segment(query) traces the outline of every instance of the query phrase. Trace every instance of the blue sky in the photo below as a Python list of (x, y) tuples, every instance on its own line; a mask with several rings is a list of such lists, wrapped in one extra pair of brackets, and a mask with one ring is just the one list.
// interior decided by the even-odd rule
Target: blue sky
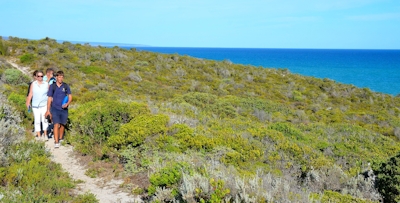
[(72, 0), (1, 0), (0, 5), (0, 35), (34, 39), (41, 39), (47, 37), (59, 40), (91, 42), (108, 42), (170, 47), (226, 47), (249, 48), (333, 48), (356, 49), (400, 49), (400, 0), (247, 0), (185, 0)]

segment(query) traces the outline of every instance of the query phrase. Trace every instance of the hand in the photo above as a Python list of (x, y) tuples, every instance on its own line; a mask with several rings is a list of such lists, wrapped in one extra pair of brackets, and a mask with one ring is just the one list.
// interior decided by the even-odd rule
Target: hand
[(52, 117), (51, 113), (48, 111), (46, 111), (45, 115), (45, 119), (49, 114), (51, 118)]
[(61, 107), (64, 109), (68, 107), (68, 104), (65, 104)]
[(28, 103), (26, 103), (27, 110), (28, 109), (30, 109), (31, 105)]

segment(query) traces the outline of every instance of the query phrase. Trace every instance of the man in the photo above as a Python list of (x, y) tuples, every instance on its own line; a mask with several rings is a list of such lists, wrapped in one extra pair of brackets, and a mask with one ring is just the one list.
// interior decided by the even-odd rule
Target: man
[(44, 76), (43, 81), (47, 81), (45, 82), (49, 83), (49, 86), (53, 84), (55, 81), (55, 79), (53, 75), (54, 73), (54, 69), (52, 68), (48, 68), (46, 71), (46, 76)]
[[(56, 80), (54, 76), (54, 70), (53, 68), (49, 68), (46, 70), (46, 74), (43, 78), (43, 81), (46, 81), (48, 83), (49, 87), (53, 84)], [(48, 138), (52, 138), (53, 134), (53, 126), (54, 128), (52, 121), (51, 123), (51, 119), (48, 119), (48, 128), (46, 129), (48, 133)]]
[[(54, 131), (55, 148), (60, 148), (60, 142), (63, 138), (65, 127), (68, 117), (68, 107), (72, 100), (72, 97), (70, 88), (67, 84), (63, 82), (64, 76), (63, 70), (56, 73), (56, 82), (52, 84), (49, 88), (47, 96), (48, 96), (46, 117), (50, 115), (54, 125), (53, 133)], [(68, 102), (62, 105), (65, 96), (68, 96)]]

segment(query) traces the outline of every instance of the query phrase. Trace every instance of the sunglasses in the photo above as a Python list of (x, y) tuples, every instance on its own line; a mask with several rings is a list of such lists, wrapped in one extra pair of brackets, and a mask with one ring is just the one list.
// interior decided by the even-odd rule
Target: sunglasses
[(41, 76), (35, 76), (38, 77), (43, 77), (43, 75)]

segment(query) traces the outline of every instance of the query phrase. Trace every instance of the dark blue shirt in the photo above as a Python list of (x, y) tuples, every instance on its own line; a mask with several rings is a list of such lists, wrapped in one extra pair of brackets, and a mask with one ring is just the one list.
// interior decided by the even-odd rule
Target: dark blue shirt
[[(71, 94), (71, 90), (70, 90), (69, 86), (64, 83), (59, 87), (58, 88), (57, 83), (53, 83), (50, 87), (47, 96), (52, 97), (53, 97), (52, 107), (51, 105), (51, 107), (59, 110), (63, 110), (62, 106), (62, 102), (65, 96)], [(52, 88), (54, 88), (53, 85), (57, 86), (56, 87), (55, 90)], [(54, 91), (54, 95), (53, 94), (53, 89)]]

